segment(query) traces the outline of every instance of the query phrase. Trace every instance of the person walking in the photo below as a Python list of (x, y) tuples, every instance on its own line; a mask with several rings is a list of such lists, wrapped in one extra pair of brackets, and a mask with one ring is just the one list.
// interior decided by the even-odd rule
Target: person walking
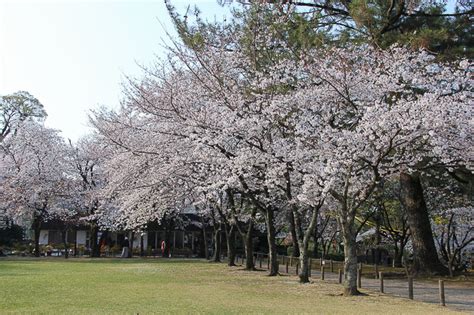
[(129, 258), (129, 241), (127, 237), (125, 237), (122, 246), (123, 246), (122, 251), (121, 258)]

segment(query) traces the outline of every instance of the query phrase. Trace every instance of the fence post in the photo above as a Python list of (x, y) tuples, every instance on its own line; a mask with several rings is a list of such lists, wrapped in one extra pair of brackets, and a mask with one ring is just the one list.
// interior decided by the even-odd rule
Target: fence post
[(409, 299), (412, 299), (413, 301), (413, 278), (414, 277), (410, 276), (408, 278), (408, 287), (409, 295)]
[(263, 255), (260, 255), (259, 266), (259, 268), (262, 268), (262, 265)]
[(330, 263), (330, 268), (331, 272), (334, 272), (334, 268), (333, 261), (331, 258)]
[(384, 293), (384, 285), (383, 272), (379, 272), (380, 288), (380, 292), (383, 293)]
[(321, 280), (324, 280), (325, 278), (325, 267), (323, 264), (321, 267)]
[(289, 259), (289, 265), (292, 266), (292, 257), (294, 256), (290, 256)]
[(298, 275), (299, 264), (297, 261), (295, 265), (296, 267), (296, 275)]
[(440, 305), (442, 306), (446, 306), (445, 301), (445, 295), (444, 284), (444, 280), (439, 280), (439, 291)]
[(342, 282), (342, 270), (340, 269), (338, 269), (338, 281), (340, 285)]
[(375, 279), (378, 279), (379, 276), (378, 265), (376, 262), (374, 266), (375, 272)]
[(289, 261), (287, 258), (286, 263), (286, 272), (288, 275), (289, 271)]
[(310, 278), (312, 275), (312, 260), (310, 257), (309, 261), (309, 265), (308, 272)]
[(357, 287), (360, 288), (361, 288), (361, 274), (362, 270), (363, 269), (359, 268), (357, 270)]

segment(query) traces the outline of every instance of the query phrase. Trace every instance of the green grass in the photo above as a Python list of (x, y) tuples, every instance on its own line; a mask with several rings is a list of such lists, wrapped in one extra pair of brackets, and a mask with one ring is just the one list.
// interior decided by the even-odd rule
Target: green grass
[(365, 296), (345, 298), (339, 295), (341, 288), (338, 284), (317, 281), (307, 285), (298, 284), (295, 276), (268, 277), (265, 272), (247, 272), (238, 267), (230, 268), (222, 264), (213, 264), (198, 260), (135, 259), (128, 260), (114, 259), (44, 259), (0, 259), (0, 314), (16, 313), (53, 314), (109, 314), (200, 313), (227, 314), (232, 313), (299, 314), (303, 313), (322, 314), (450, 314), (455, 312), (433, 305), (372, 293)]

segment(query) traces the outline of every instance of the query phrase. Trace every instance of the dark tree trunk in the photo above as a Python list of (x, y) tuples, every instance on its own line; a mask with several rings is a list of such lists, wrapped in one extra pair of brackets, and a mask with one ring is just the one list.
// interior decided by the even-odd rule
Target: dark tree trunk
[(404, 252), (407, 240), (409, 240), (407, 238), (403, 237), (400, 241), (400, 245), (401, 246), (397, 247), (398, 243), (395, 244), (394, 267), (402, 267), (403, 265), (403, 260)]
[(211, 260), (214, 262), (221, 262), (221, 258), (220, 260), (221, 254), (221, 232), (220, 228), (216, 228), (213, 234), (214, 242), (214, 248), (213, 255)]
[(301, 248), (299, 259), (299, 262), (301, 267), (298, 275), (300, 279), (300, 283), (309, 283), (309, 260), (308, 249)]
[(130, 243), (129, 247), (128, 258), (132, 258), (133, 256), (133, 244), (135, 236), (135, 232), (131, 232), (131, 236), (129, 240), (129, 245)]
[(318, 258), (320, 257), (319, 252), (319, 240), (317, 228), (316, 226), (313, 236), (314, 234), (313, 239), (314, 243), (313, 244), (313, 256), (314, 258)]
[(145, 256), (144, 243), (144, 238), (142, 233), (140, 236), (140, 255), (141, 257)]
[(33, 226), (35, 242), (35, 255), (36, 257), (40, 257), (40, 249), (39, 242), (41, 226), (41, 222), (39, 218), (37, 217), (36, 216), (33, 222)]
[(303, 233), (301, 217), (296, 206), (292, 204), (291, 209), (293, 216), (293, 226), (295, 227), (295, 231), (299, 247), (299, 265), (300, 267), (298, 275), (300, 279), (300, 283), (309, 283), (309, 271), (308, 238), (312, 233), (311, 229), (315, 227), (316, 217), (317, 218), (316, 209), (312, 216), (312, 221), (306, 232), (307, 233)]
[(276, 232), (274, 222), (274, 209), (270, 207), (267, 207), (266, 212), (266, 217), (265, 215), (266, 220), (267, 230), (267, 238), (269, 250), (270, 268), (269, 272), (269, 276), (275, 276), (279, 274), (279, 267), (277, 254), (276, 243)]
[(379, 215), (377, 215), (373, 218), (375, 219), (376, 227), (376, 235), (375, 233), (376, 239), (376, 245), (373, 262), (375, 264), (380, 264), (381, 262), (381, 254), (382, 254), (380, 249), (381, 239), (381, 222), (380, 224), (381, 219)]
[(227, 224), (226, 229), (226, 238), (227, 250), (228, 262), (228, 266), (235, 266), (236, 251), (235, 244), (235, 234), (236, 236), (235, 229), (235, 225), (232, 225), (228, 226)]
[(343, 292), (344, 296), (349, 296), (361, 294), (360, 293), (357, 288), (357, 266), (356, 243), (356, 237), (350, 224), (345, 224), (342, 228), (343, 235), (344, 249), (345, 260), (344, 267), (344, 290)]
[(78, 256), (77, 255), (77, 231), (78, 230), (74, 229), (74, 257)]
[(309, 280), (310, 274), (309, 251), (309, 241), (314, 232), (316, 228), (317, 223), (317, 219), (319, 212), (320, 206), (312, 208), (313, 212), (311, 216), (311, 220), (309, 226), (307, 226), (307, 230), (303, 233), (303, 227), (301, 216), (296, 206), (293, 206), (292, 209), (295, 229), (299, 245), (300, 252), (299, 259), (300, 269), (299, 273), (300, 283), (306, 283), (310, 282)]
[(169, 226), (168, 225), (165, 229), (165, 235), (164, 237), (165, 241), (165, 245), (164, 256), (167, 258), (169, 258), (171, 253), (172, 248), (171, 241), (171, 232), (172, 232)]
[(69, 256), (68, 250), (67, 235), (67, 230), (62, 230), (61, 233), (62, 240), (64, 245), (64, 256), (66, 260)]
[(299, 243), (298, 242), (295, 224), (294, 225), (295, 219), (294, 221), (294, 216), (293, 212), (290, 207), (288, 215), (288, 219), (290, 224), (290, 232), (292, 240), (292, 251), (291, 256), (295, 257), (299, 257), (300, 253)]
[(201, 231), (202, 235), (202, 242), (204, 258), (207, 260), (209, 259), (209, 252), (207, 236), (206, 230), (203, 222), (202, 226), (203, 226)]
[(395, 242), (394, 245), (394, 261), (393, 266), (396, 267), (402, 267), (402, 257), (403, 251), (401, 251), (398, 247), (398, 242)]
[(300, 279), (300, 283), (309, 283), (309, 272), (310, 268), (309, 263), (309, 239), (313, 231), (310, 229), (314, 229), (317, 216), (317, 210), (315, 209), (313, 213), (311, 223), (307, 231), (303, 233), (301, 217), (296, 208), (292, 208), (293, 213), (295, 230), (296, 231), (299, 244), (300, 253), (299, 258), (300, 269), (298, 275)]
[(249, 229), (246, 234), (244, 240), (245, 254), (246, 258), (245, 267), (246, 270), (256, 270), (253, 257), (254, 256), (253, 243), (253, 224), (250, 224)]
[(98, 225), (94, 222), (92, 222), (91, 225), (91, 234), (90, 239), (91, 253), (91, 257), (100, 257), (100, 250), (98, 242), (98, 230), (99, 232)]
[(448, 270), (440, 261), (438, 257), (437, 252), (433, 238), (430, 221), (423, 194), (423, 190), (419, 176), (405, 173), (400, 173), (400, 183), (401, 187), (400, 196), (401, 202), (405, 209), (407, 214), (408, 224), (411, 232), (414, 255), (414, 262), (413, 271), (418, 274), (420, 273), (435, 274), (447, 274)]

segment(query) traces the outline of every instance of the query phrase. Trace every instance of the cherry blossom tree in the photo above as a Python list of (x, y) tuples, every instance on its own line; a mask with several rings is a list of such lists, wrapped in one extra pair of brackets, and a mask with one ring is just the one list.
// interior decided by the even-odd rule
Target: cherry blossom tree
[[(469, 160), (447, 152), (445, 157), (432, 155), (437, 142), (433, 128), (435, 124), (443, 127), (437, 130), (443, 135), (442, 128), (447, 128), (454, 137), (454, 129), (460, 135), (457, 139), (467, 145), (463, 125), (455, 125), (450, 119), (457, 119), (466, 123), (466, 105), (465, 100), (470, 94), (469, 86), (473, 86), (468, 75), (467, 64), (463, 62), (458, 65), (438, 65), (429, 54), (413, 52), (400, 48), (395, 48), (390, 51), (380, 51), (366, 47), (355, 47), (351, 49), (332, 49), (329, 54), (319, 51), (311, 54), (312, 58), (304, 64), (292, 66), (286, 62), (284, 69), (295, 75), (283, 77), (288, 80), (298, 76), (305, 78), (305, 86), (295, 90), (292, 101), (288, 101), (288, 95), (284, 95), (285, 101), (278, 103), (278, 111), (287, 122), (294, 116), (298, 117), (295, 142), (304, 145), (302, 152), (314, 157), (314, 162), (310, 161), (306, 169), (316, 162), (319, 170), (324, 166), (332, 176), (327, 186), (314, 184), (323, 182), (310, 177), (323, 174), (321, 171), (307, 174), (304, 186), (307, 195), (328, 187), (330, 199), (325, 201), (336, 208), (345, 247), (346, 294), (356, 294), (355, 216), (378, 186), (381, 179), (392, 176), (402, 169), (419, 167), (419, 163), (431, 164), (443, 159), (445, 164), (454, 159), (451, 163), (469, 166)], [(446, 118), (438, 112), (453, 105), (453, 100), (456, 105), (454, 112), (459, 111), (455, 118)], [(285, 104), (293, 105), (290, 110), (282, 110)], [(456, 141), (450, 141), (448, 145), (455, 145)], [(312, 199), (305, 196), (306, 202)]]
[(99, 239), (98, 239), (100, 212), (103, 208), (111, 207), (110, 203), (100, 195), (100, 189), (105, 186), (106, 180), (103, 171), (103, 164), (109, 152), (105, 143), (101, 143), (97, 136), (91, 135), (79, 139), (75, 144), (70, 141), (68, 149), (68, 167), (70, 175), (72, 179), (72, 186), (66, 201), (70, 203), (71, 207), (75, 208), (78, 213), (79, 217), (78, 221), (87, 222), (91, 229), (91, 257), (100, 257)]
[[(131, 81), (121, 110), (116, 113), (97, 113), (94, 123), (99, 132), (121, 151), (114, 169), (123, 171), (114, 183), (115, 187), (132, 185), (136, 193), (126, 195), (123, 204), (129, 203), (127, 214), (144, 218), (159, 214), (158, 205), (166, 208), (180, 200), (190, 191), (229, 190), (239, 194), (265, 216), (271, 263), (270, 275), (278, 274), (275, 240), (276, 216), (289, 208), (293, 216), (293, 224), (300, 249), (301, 281), (308, 282), (308, 245), (315, 228), (319, 211), (334, 210), (340, 227), (345, 251), (345, 295), (357, 294), (355, 240), (357, 233), (355, 218), (384, 179), (439, 163), (470, 168), (470, 157), (456, 156), (441, 139), (449, 137), (452, 148), (470, 146), (466, 128), (466, 101), (470, 96), (469, 63), (439, 64), (426, 51), (416, 52), (397, 47), (384, 51), (365, 46), (301, 51), (299, 55), (287, 59), (284, 54), (270, 52), (263, 58), (265, 47), (284, 47), (284, 43), (265, 37), (264, 29), (256, 29), (253, 39), (255, 54), (248, 54), (248, 45), (239, 46), (239, 36), (248, 40), (247, 34), (225, 34), (210, 42), (171, 43), (169, 60), (148, 69), (143, 80)], [(165, 194), (151, 194), (164, 185), (167, 189)], [(452, 103), (456, 108), (449, 111), (453, 116), (445, 117)], [(124, 164), (131, 172), (123, 172)]]
[(61, 207), (59, 200), (68, 189), (67, 166), (66, 160), (67, 148), (63, 140), (56, 130), (49, 129), (38, 123), (32, 122), (26, 122), (19, 128), (15, 135), (2, 143), (5, 154), (2, 158), (1, 164), (2, 172), (1, 195), (5, 203), (4, 207), (9, 217), (25, 226), (33, 228), (35, 239), (35, 255), (39, 257), (39, 235), (42, 223), (58, 214), (65, 216), (73, 215), (74, 210)]

